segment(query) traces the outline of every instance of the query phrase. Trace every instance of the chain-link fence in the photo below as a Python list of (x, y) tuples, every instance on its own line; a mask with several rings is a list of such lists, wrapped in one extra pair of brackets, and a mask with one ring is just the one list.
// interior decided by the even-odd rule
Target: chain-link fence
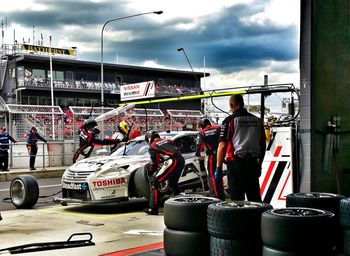
[(201, 111), (197, 110), (180, 110), (168, 109), (167, 112), (169, 114), (170, 118), (170, 129), (173, 130), (179, 131), (184, 130), (196, 130), (198, 126), (198, 122), (201, 118), (205, 117), (204, 116)]
[(32, 127), (36, 127), (38, 132), (47, 140), (63, 140), (64, 125), (63, 112), (60, 107), (56, 106), (28, 105), (6, 104), (8, 112), (9, 118), (9, 132), (16, 140), (21, 141), (25, 141), (27, 138), (27, 134)]

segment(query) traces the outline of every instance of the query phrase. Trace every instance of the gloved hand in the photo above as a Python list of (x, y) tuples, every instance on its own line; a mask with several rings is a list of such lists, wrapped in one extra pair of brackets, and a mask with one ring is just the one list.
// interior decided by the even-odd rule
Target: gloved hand
[(223, 176), (222, 167), (217, 167), (214, 174), (214, 178), (216, 181), (221, 180)]

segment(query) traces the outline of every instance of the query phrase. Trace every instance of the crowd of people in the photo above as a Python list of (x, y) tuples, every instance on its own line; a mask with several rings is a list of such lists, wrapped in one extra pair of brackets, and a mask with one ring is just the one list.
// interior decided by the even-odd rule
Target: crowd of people
[[(164, 83), (160, 84), (156, 82), (155, 85), (155, 94), (169, 94), (173, 95), (180, 94), (188, 94), (199, 93), (201, 90), (200, 86), (196, 87), (192, 86), (185, 86), (182, 84), (176, 85), (178, 84), (168, 84)], [(82, 78), (79, 80), (71, 80), (67, 81), (54, 79), (53, 82), (53, 86), (56, 88), (87, 89), (90, 90), (101, 90), (101, 82), (97, 81), (86, 81)], [(35, 76), (26, 75), (24, 79), (24, 86), (47, 87), (51, 86), (50, 82), (51, 82), (49, 77)], [(104, 89), (107, 91), (112, 91), (117, 93), (120, 92), (120, 86), (128, 84), (129, 83), (124, 83), (121, 85), (117, 82), (104, 82)]]

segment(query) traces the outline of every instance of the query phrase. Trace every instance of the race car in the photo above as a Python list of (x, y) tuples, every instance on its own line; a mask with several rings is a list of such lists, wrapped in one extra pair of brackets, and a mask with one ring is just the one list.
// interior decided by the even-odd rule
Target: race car
[[(134, 197), (144, 198), (149, 199), (149, 187), (147, 167), (150, 163), (150, 157), (148, 153), (149, 146), (145, 141), (144, 136), (140, 136), (130, 141), (126, 144), (107, 156), (97, 156), (81, 160), (66, 169), (62, 177), (62, 198), (56, 198), (55, 200), (63, 204), (70, 203), (101, 203), (117, 201), (124, 201)], [(195, 156), (196, 140), (198, 132), (194, 131), (182, 131), (178, 132), (166, 132), (160, 133), (161, 138), (171, 139), (180, 151), (185, 159), (185, 167), (179, 181), (179, 187), (181, 191), (188, 192), (193, 192), (199, 189), (204, 191), (208, 189), (206, 179), (206, 171)], [(171, 193), (167, 180), (160, 185), (160, 192), (163, 196)]]

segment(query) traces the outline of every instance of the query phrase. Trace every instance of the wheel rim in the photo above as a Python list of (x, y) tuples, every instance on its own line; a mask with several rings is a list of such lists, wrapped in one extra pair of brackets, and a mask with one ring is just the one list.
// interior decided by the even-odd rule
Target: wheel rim
[(301, 195), (305, 195), (306, 197), (313, 198), (332, 198), (337, 196), (335, 194), (327, 193), (306, 193)]
[(304, 208), (284, 208), (286, 209), (282, 209), (270, 210), (274, 213), (281, 216), (300, 217), (305, 216), (303, 217), (308, 217), (317, 216), (321, 215), (325, 213), (324, 211), (318, 209)]
[(214, 202), (218, 199), (207, 197), (180, 197), (178, 198), (174, 198), (173, 200), (177, 202), (192, 203), (201, 203)]
[(233, 202), (224, 202), (216, 204), (218, 205), (229, 208), (259, 208), (265, 205), (262, 203), (255, 202), (243, 201), (235, 201)]
[(20, 205), (23, 201), (26, 195), (24, 183), (20, 180), (14, 180), (11, 187), (11, 196), (12, 202), (16, 205)]

